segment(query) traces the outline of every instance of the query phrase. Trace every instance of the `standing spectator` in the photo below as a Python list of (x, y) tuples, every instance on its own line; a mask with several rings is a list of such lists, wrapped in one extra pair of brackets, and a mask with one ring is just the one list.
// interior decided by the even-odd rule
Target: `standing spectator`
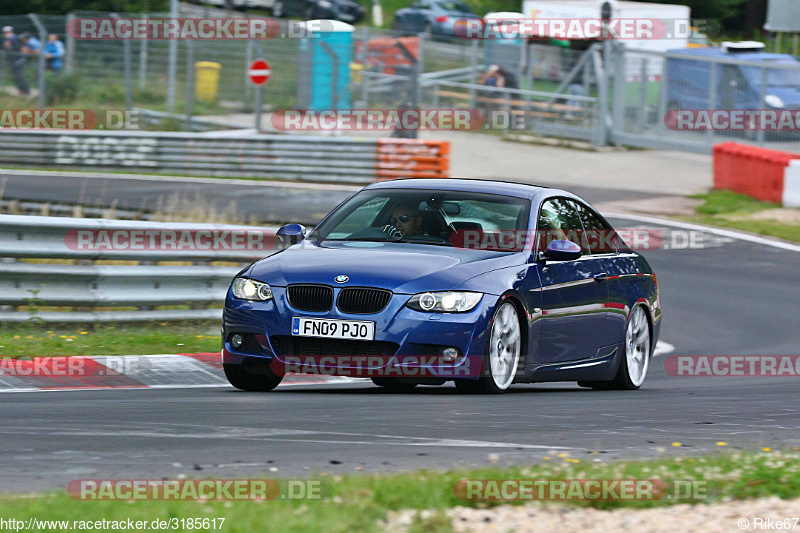
[(12, 26), (5, 26), (3, 29), (4, 40), (3, 41), (3, 48), (7, 52), (11, 69), (15, 84), (19, 91), (20, 95), (28, 96), (30, 92), (23, 75), (25, 62), (26, 58), (22, 50), (22, 44), (15, 34)]
[(65, 53), (64, 45), (58, 38), (57, 34), (50, 34), (44, 50), (45, 56), (47, 63), (47, 69), (53, 71), (56, 75), (60, 74), (63, 64), (63, 57)]
[(24, 33), (21, 37), (21, 41), (22, 45), (21, 50), (26, 56), (30, 56), (34, 58), (38, 57), (41, 52), (42, 43), (35, 37), (28, 33)]

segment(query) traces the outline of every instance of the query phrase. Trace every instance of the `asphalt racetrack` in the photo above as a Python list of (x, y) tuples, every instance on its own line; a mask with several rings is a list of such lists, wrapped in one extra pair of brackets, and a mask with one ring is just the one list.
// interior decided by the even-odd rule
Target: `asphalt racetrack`
[[(0, 492), (63, 487), (70, 480), (81, 478), (153, 478), (187, 476), (310, 475), (321, 472), (380, 471), (486, 465), (493, 453), (499, 464), (537, 462), (554, 451), (585, 460), (693, 454), (719, 449), (718, 442), (727, 442), (727, 449), (799, 446), (800, 401), (797, 377), (719, 378), (669, 376), (663, 366), (669, 355), (794, 355), (800, 353), (797, 287), (800, 280), (800, 253), (758, 243), (707, 235), (702, 249), (662, 249), (645, 252), (658, 275), (664, 313), (661, 340), (675, 347), (673, 352), (654, 358), (644, 388), (634, 392), (592, 391), (570, 383), (514, 386), (510, 392), (499, 396), (468, 396), (457, 394), (454, 386), (419, 387), (409, 394), (393, 394), (363, 381), (335, 385), (282, 387), (265, 394), (239, 392), (232, 388), (118, 390), (3, 394), (0, 423)], [(611, 218), (616, 227), (670, 229), (656, 224)]]

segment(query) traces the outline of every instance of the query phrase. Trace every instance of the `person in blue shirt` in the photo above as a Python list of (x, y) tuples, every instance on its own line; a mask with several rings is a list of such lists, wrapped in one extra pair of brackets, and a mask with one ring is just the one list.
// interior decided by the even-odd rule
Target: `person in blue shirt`
[(35, 37), (30, 34), (26, 33), (21, 36), (22, 48), (22, 52), (27, 55), (36, 58), (41, 51), (42, 46), (40, 41)]
[(63, 64), (63, 57), (65, 52), (63, 43), (58, 38), (57, 34), (50, 34), (44, 49), (45, 57), (47, 61), (47, 69), (53, 71), (56, 75), (60, 74)]

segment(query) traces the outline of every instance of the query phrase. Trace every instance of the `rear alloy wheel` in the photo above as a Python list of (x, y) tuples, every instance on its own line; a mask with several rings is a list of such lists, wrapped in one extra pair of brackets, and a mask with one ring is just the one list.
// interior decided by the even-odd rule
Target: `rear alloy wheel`
[(370, 378), (374, 384), (393, 392), (406, 392), (411, 390), (417, 386), (417, 383), (410, 383), (402, 381), (396, 378), (376, 377)]
[(649, 322), (644, 308), (640, 304), (633, 309), (626, 328), (625, 351), (625, 356), (620, 362), (618, 371), (614, 381), (577, 381), (580, 387), (592, 388), (594, 390), (635, 390), (640, 388), (645, 379), (649, 366), (651, 355), (651, 336)]
[(276, 18), (280, 18), (284, 16), (284, 6), (282, 0), (275, 0), (272, 9), (272, 16)]
[(283, 377), (273, 374), (268, 367), (259, 367), (267, 370), (260, 373), (250, 373), (244, 365), (236, 364), (223, 364), (225, 375), (231, 385), (241, 390), (252, 392), (265, 392), (270, 391), (276, 387), (282, 381)]
[(477, 380), (455, 380), (456, 387), (462, 392), (471, 393), (502, 393), (510, 387), (515, 379), (520, 357), (522, 336), (519, 319), (516, 308), (512, 303), (507, 301), (498, 308), (494, 316), (489, 342), (488, 351), (484, 366), (489, 375), (481, 377)]

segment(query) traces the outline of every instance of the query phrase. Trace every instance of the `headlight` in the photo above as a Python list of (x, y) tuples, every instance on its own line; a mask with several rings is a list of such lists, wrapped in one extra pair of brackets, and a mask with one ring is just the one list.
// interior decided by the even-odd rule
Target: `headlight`
[(471, 310), (481, 301), (482, 293), (466, 292), (447, 291), (445, 292), (427, 292), (414, 295), (406, 304), (410, 308), (420, 311), (429, 312), (465, 312)]
[(260, 301), (264, 301), (272, 299), (272, 292), (270, 286), (265, 283), (245, 278), (237, 278), (233, 280), (232, 290), (233, 294), (236, 298), (248, 300)]
[(332, 3), (330, 1), (326, 0), (319, 0), (318, 2), (318, 6), (322, 8), (327, 9), (332, 7)]
[(780, 109), (784, 107), (784, 103), (781, 98), (775, 95), (766, 95), (764, 100), (765, 104), (771, 107), (775, 108)]

